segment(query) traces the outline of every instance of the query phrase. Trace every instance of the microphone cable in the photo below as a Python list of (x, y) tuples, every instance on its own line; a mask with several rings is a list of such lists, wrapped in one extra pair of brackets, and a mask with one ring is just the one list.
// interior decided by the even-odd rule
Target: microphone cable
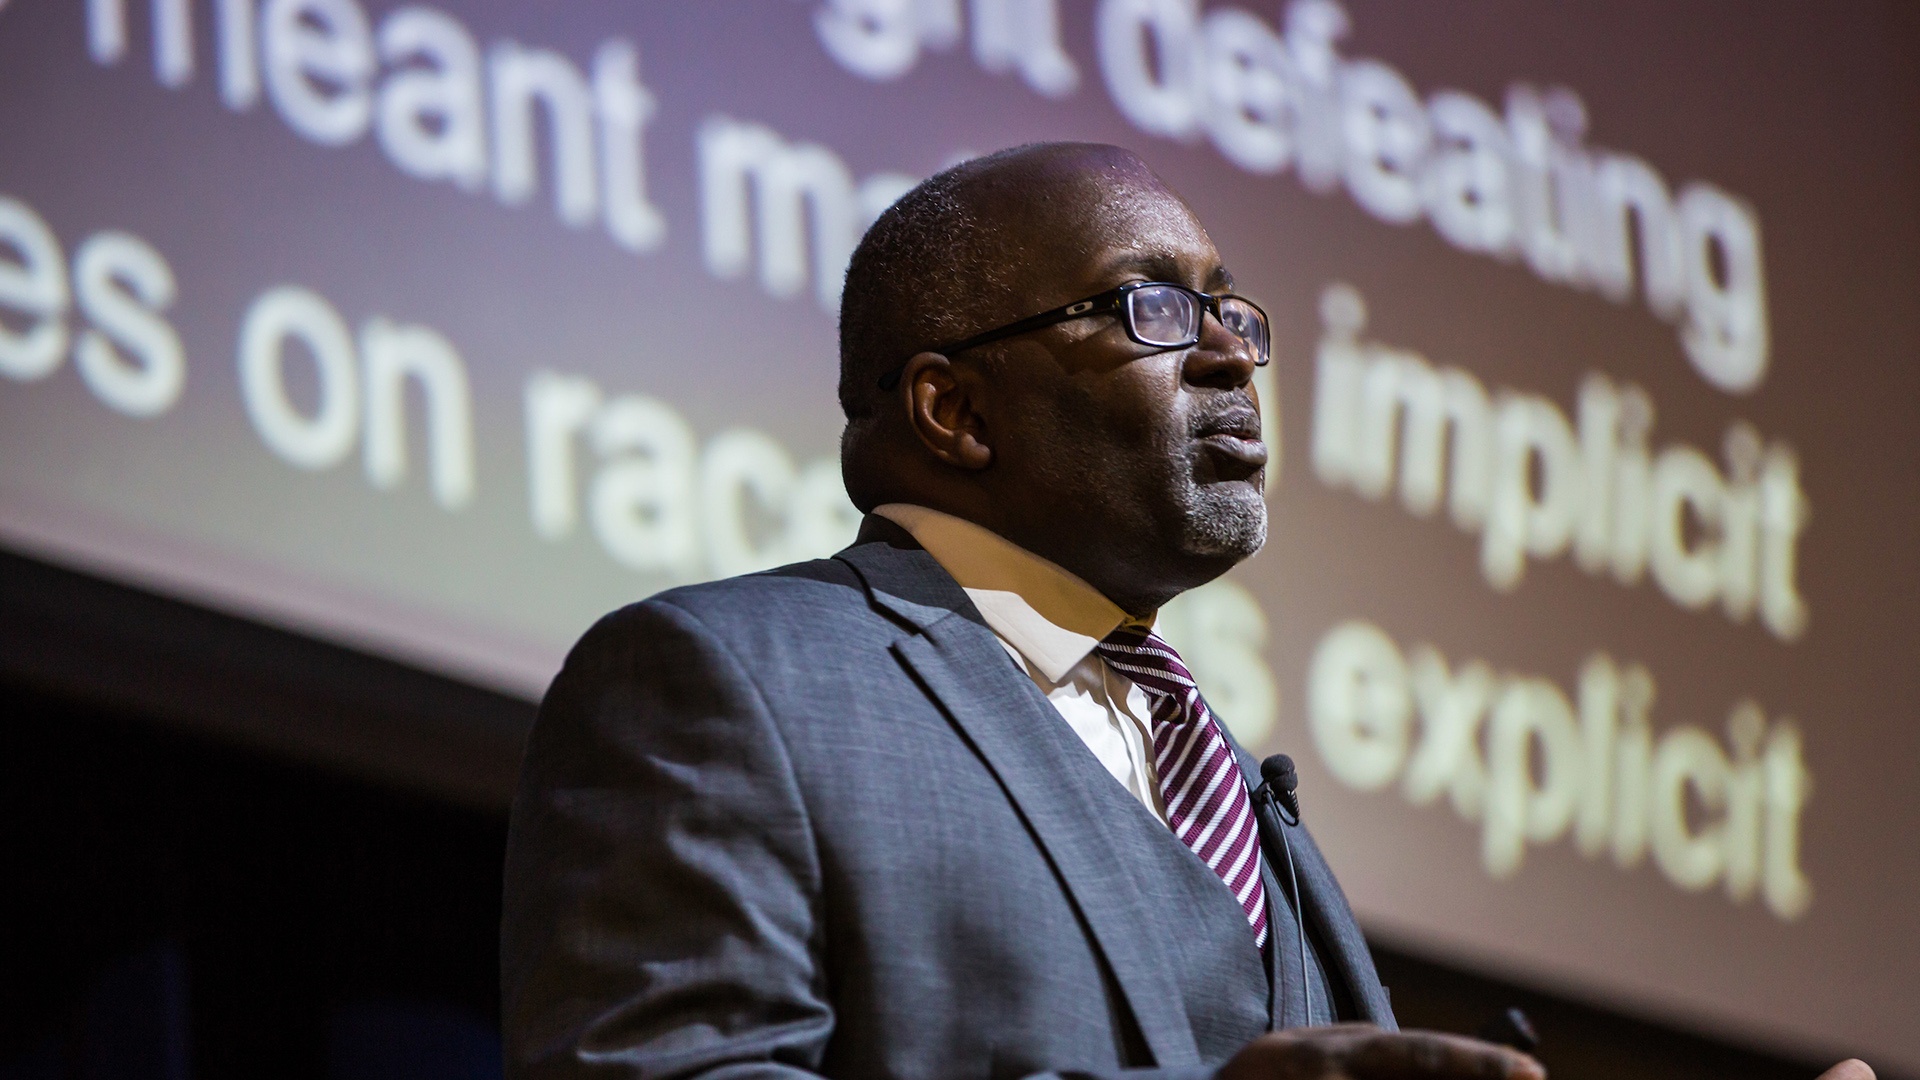
[[(1256, 800), (1264, 800), (1272, 807), (1285, 812), (1275, 814), (1289, 827), (1297, 827), (1301, 821), (1297, 793), (1297, 772), (1291, 756), (1279, 754), (1266, 758), (1261, 765), (1262, 783), (1255, 793)], [(1279, 835), (1289, 875), (1290, 899), (1295, 915), (1298, 952), (1302, 975), (1302, 992), (1305, 1005), (1305, 1024), (1310, 1027), (1314, 1023), (1311, 979), (1305, 937), (1305, 915), (1287, 828), (1275, 829)]]

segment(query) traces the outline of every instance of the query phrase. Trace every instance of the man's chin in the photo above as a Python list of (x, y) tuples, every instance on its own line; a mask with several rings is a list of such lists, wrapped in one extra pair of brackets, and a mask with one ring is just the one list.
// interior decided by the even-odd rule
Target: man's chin
[(1268, 516), (1264, 493), (1253, 485), (1242, 482), (1224, 482), (1195, 488), (1186, 508), (1183, 547), (1189, 555), (1240, 562), (1258, 552), (1264, 545), (1267, 536)]

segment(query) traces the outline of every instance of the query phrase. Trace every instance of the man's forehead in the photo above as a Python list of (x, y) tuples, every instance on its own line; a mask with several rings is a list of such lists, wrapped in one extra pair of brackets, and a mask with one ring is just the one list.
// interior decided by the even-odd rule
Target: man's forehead
[(1057, 232), (1062, 225), (1095, 228), (1116, 218), (1159, 215), (1175, 218), (1191, 217), (1184, 204), (1135, 154), (1117, 147), (1083, 144), (1060, 144), (997, 160), (976, 177), (969, 195), (976, 213), (987, 222), (1009, 226), (1051, 223), (1055, 228), (1038, 231)]
[[(1158, 279), (1184, 280), (1197, 273), (1212, 279), (1221, 276), (1211, 240), (1188, 206), (1135, 155), (1118, 147), (1067, 144), (996, 162), (973, 193), (975, 210), (984, 225), (998, 234), (1006, 258), (1039, 271), (1103, 277), (1140, 275)], [(1210, 265), (1191, 266), (1196, 258)]]
[(1105, 180), (1109, 182), (1160, 185), (1159, 179), (1137, 154), (1117, 146), (1087, 143), (1045, 143), (1012, 149), (970, 162), (962, 168), (969, 173), (963, 186), (980, 195), (1039, 191), (1044, 188)]

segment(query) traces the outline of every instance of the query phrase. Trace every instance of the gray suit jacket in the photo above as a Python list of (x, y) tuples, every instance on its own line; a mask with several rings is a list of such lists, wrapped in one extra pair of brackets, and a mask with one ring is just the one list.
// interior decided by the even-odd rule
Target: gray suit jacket
[[(668, 592), (605, 617), (574, 649), (541, 706), (511, 820), (502, 940), (503, 1015), (509, 1077), (1013, 1077), (1044, 1073), (1204, 1077), (1246, 1042), (1298, 1012), (1299, 965), (1288, 893), (1270, 873), (1275, 943), (1262, 956), (1233, 897), (1194, 855), (1105, 771), (1006, 654), (957, 583), (900, 530), (871, 518), (860, 542), (834, 558)], [(1303, 828), (1290, 834), (1317, 968), (1352, 1018), (1394, 1023), (1364, 943), (1335, 880)]]

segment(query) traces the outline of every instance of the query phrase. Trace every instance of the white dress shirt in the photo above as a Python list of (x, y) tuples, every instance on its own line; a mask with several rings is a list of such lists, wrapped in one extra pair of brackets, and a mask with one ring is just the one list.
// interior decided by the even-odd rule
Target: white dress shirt
[(1130, 621), (1128, 615), (1081, 578), (971, 522), (921, 506), (896, 503), (878, 506), (873, 512), (903, 527), (960, 584), (1016, 665), (1046, 696), (1069, 726), (1113, 777), (1162, 821), (1166, 820), (1151, 755), (1151, 701), (1143, 690), (1110, 668), (1093, 650), (1111, 631)]

